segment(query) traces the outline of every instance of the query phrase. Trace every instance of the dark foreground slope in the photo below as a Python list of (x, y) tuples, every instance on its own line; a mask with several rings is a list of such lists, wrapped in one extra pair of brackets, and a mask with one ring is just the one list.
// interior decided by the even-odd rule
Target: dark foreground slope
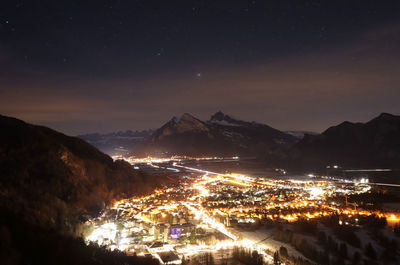
[(95, 245), (86, 245), (81, 238), (61, 233), (58, 230), (45, 228), (31, 223), (24, 220), (8, 209), (0, 208), (0, 264), (5, 265), (23, 265), (27, 264), (34, 265), (133, 265), (157, 265), (159, 261), (149, 258), (141, 258), (134, 256), (128, 256), (124, 253), (114, 250), (112, 252), (102, 247)]
[(134, 170), (128, 163), (121, 161), (114, 162), (110, 157), (102, 153), (81, 139), (70, 137), (45, 127), (32, 125), (17, 119), (0, 116), (0, 264), (151, 264), (155, 262), (126, 257), (121, 253), (107, 251), (94, 246), (85, 246), (82, 241), (77, 235), (81, 232), (79, 224), (87, 217), (98, 214), (101, 209), (114, 200), (150, 191), (157, 185), (162, 184), (162, 178)]
[(299, 167), (308, 168), (322, 167), (335, 164), (346, 167), (355, 167), (370, 168), (379, 167), (400, 168), (400, 116), (384, 113), (366, 123), (358, 123), (344, 122), (336, 126), (331, 127), (319, 135), (307, 135), (290, 150), (290, 163)]
[(0, 206), (11, 209), (17, 214), (29, 219), (28, 221), (49, 227), (57, 226), (65, 230), (74, 229), (77, 218), (86, 214), (93, 215), (113, 200), (151, 190), (158, 181), (154, 181), (155, 177), (132, 169), (128, 163), (121, 161), (114, 162), (111, 158), (82, 140), (74, 137), (70, 137), (45, 127), (28, 124), (20, 120), (3, 116), (0, 117)]
[(92, 146), (79, 138), (70, 137), (45, 127), (28, 124), (20, 120), (3, 116), (0, 117), (0, 206), (7, 206), (15, 211), (31, 218), (38, 223), (48, 226), (58, 226), (73, 227), (73, 222), (77, 221), (70, 218), (80, 215), (96, 213), (113, 200), (139, 193), (144, 193), (150, 191), (158, 181), (154, 181), (156, 177), (134, 170), (128, 163), (121, 161), (114, 162), (110, 157), (102, 153)]

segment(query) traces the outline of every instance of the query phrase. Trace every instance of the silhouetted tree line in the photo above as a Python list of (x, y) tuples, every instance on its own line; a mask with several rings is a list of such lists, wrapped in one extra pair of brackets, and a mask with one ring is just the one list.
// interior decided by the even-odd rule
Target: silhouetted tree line
[[(333, 215), (319, 218), (320, 222), (326, 226), (331, 228), (337, 237), (343, 240), (356, 247), (360, 247), (360, 241), (354, 233), (358, 228), (354, 226), (348, 225), (340, 225), (339, 223), (341, 216), (337, 214), (333, 214)], [(375, 233), (379, 230), (385, 228), (387, 225), (387, 221), (385, 217), (380, 217), (374, 214), (367, 216), (357, 216), (358, 224), (366, 228)]]
[(234, 247), (233, 252), (233, 257), (236, 261), (237, 260), (246, 265), (262, 265), (264, 264), (262, 255), (258, 254), (258, 252), (256, 251), (251, 251), (250, 249), (242, 247)]
[(383, 250), (380, 259), (384, 264), (388, 264), (395, 263), (397, 258), (398, 246), (398, 244), (396, 240), (392, 238), (391, 240), (382, 233), (378, 232), (374, 234), (375, 239), (379, 245), (379, 246), (383, 247)]
[(208, 252), (207, 252), (200, 255), (195, 258), (196, 263), (200, 264), (201, 265), (215, 265), (215, 261), (213, 256), (212, 253)]
[[(348, 197), (348, 202), (354, 202), (366, 209), (376, 210), (381, 208), (382, 203), (395, 202), (400, 202), (400, 198), (397, 194), (385, 191), (386, 190), (374, 190), (374, 192), (370, 193), (353, 194), (349, 196)], [(344, 203), (344, 197), (342, 200), (343, 200)]]
[[(273, 239), (290, 244), (307, 258), (320, 264), (340, 265), (385, 264), (390, 264), (397, 261), (397, 241), (386, 237), (379, 231), (386, 226), (386, 219), (375, 215), (367, 216), (359, 218), (362, 225), (369, 228), (378, 244), (384, 248), (380, 257), (370, 242), (362, 249), (362, 244), (360, 239), (355, 232), (358, 228), (353, 226), (339, 225), (339, 215), (333, 215), (319, 219), (322, 223), (331, 228), (335, 236), (343, 242), (339, 243), (332, 237), (327, 235), (322, 231), (318, 231), (316, 222), (309, 222), (301, 220), (292, 224), (293, 229), (298, 233), (308, 234), (316, 236), (318, 244), (325, 250), (321, 252), (305, 239), (288, 229), (283, 229), (281, 225), (274, 228)], [(274, 259), (278, 265), (280, 261), (289, 260), (293, 262), (288, 255), (282, 255), (280, 251), (274, 254)], [(355, 251), (352, 256), (349, 255), (347, 243), (361, 251)], [(395, 226), (394, 231), (400, 234), (400, 226)], [(368, 259), (362, 259), (362, 252)], [(380, 263), (377, 264), (378, 258)]]
[(291, 244), (294, 248), (300, 252), (307, 258), (322, 264), (329, 264), (329, 255), (325, 252), (319, 251), (310, 243), (294, 233), (288, 229), (284, 230), (280, 227), (274, 230), (273, 236), (274, 240), (275, 240)]
[[(385, 217), (380, 217), (374, 214), (367, 216), (358, 216), (358, 224), (367, 228), (374, 229), (381, 229), (386, 227), (387, 223), (387, 221)], [(338, 224), (341, 218), (341, 216), (337, 214), (333, 214), (329, 216), (320, 217), (319, 222), (320, 222), (326, 226), (331, 227), (344, 227)]]
[(396, 224), (393, 229), (394, 233), (398, 236), (400, 237), (400, 224)]
[(311, 263), (307, 260), (306, 260), (301, 257), (299, 257), (289, 256), (287, 249), (285, 247), (281, 246), (279, 250), (280, 251), (276, 251), (273, 256), (273, 264), (275, 265), (279, 265), (283, 263), (287, 264), (300, 265), (309, 265), (313, 264)]
[[(382, 228), (386, 227), (387, 223), (386, 219), (375, 215), (359, 217), (359, 223), (368, 228), (377, 244), (383, 248), (381, 255), (379, 255), (371, 243), (366, 244), (363, 249), (362, 242), (355, 232), (360, 228), (348, 225), (339, 225), (340, 216), (336, 214), (333, 215), (322, 218), (318, 220), (325, 225), (331, 228), (336, 238), (344, 242), (338, 243), (332, 236), (328, 236), (322, 231), (318, 231), (316, 222), (309, 222), (302, 220), (292, 223), (293, 230), (298, 233), (316, 236), (318, 245), (323, 248), (323, 251), (319, 250), (301, 236), (288, 229), (284, 229), (281, 225), (276, 226), (273, 235), (273, 239), (283, 242), (288, 243), (301, 253), (307, 258), (320, 264), (340, 265), (385, 264), (391, 264), (396, 262), (398, 257), (398, 248), (396, 240), (387, 238), (381, 231)], [(348, 252), (348, 244), (359, 249), (350, 256)], [(279, 256), (279, 261), (283, 259), (291, 259), (277, 251), (273, 257)], [(394, 231), (400, 236), (400, 226), (394, 226)], [(361, 253), (362, 253), (368, 258), (363, 260)]]
[(361, 246), (361, 242), (359, 238), (355, 233), (354, 230), (355, 230), (353, 227), (349, 226), (336, 226), (333, 228), (333, 232), (336, 236), (338, 238), (357, 248), (360, 248)]
[(322, 224), (323, 224), (328, 227), (334, 227), (338, 225), (339, 223), (340, 215), (339, 215), (336, 213), (334, 213), (334, 214), (326, 216), (319, 218), (319, 222)]
[(297, 221), (292, 223), (293, 230), (298, 233), (308, 234), (313, 235), (318, 231), (317, 226), (317, 222), (316, 222), (312, 220), (307, 220), (301, 219)]
[(359, 219), (359, 224), (367, 228), (374, 229), (382, 229), (386, 227), (387, 225), (387, 221), (385, 217), (380, 217), (374, 214), (373, 215), (361, 217)]
[[(321, 231), (317, 232), (316, 235), (318, 244), (325, 250), (321, 251), (316, 249), (311, 243), (297, 235), (290, 230), (285, 230), (280, 227), (274, 230), (273, 239), (290, 244), (307, 258), (320, 264), (333, 265), (344, 265), (346, 260), (351, 260), (351, 265), (356, 265), (361, 264), (361, 257), (360, 253), (356, 251), (352, 257), (349, 256), (347, 243), (342, 242), (340, 244), (330, 236), (326, 236), (325, 232)], [(355, 234), (351, 231), (348, 235), (344, 235), (347, 231), (343, 233), (342, 237), (346, 239), (344, 241), (352, 239), (359, 243), (353, 243), (361, 246), (358, 237), (354, 238)], [(376, 254), (375, 250), (371, 250), (372, 246), (367, 248), (369, 253), (367, 256), (373, 259)], [(279, 258), (288, 256), (279, 252)]]
[(24, 264), (39, 265), (65, 265), (69, 264), (80, 265), (100, 265), (104, 264), (111, 265), (127, 265), (131, 264), (144, 265), (157, 265), (159, 261), (149, 258), (141, 258), (134, 256), (129, 256), (119, 251), (110, 251), (105, 248), (92, 244), (87, 246), (82, 239), (71, 236), (64, 235), (53, 229), (46, 229), (25, 221), (8, 210), (1, 208), (0, 227), (0, 264), (5, 265)]

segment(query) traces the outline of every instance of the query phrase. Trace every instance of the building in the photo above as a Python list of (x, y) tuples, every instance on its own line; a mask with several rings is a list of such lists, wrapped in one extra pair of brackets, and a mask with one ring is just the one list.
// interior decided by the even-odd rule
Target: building
[(194, 225), (190, 223), (184, 223), (186, 224), (181, 224), (171, 225), (169, 231), (170, 231), (169, 233), (173, 239), (178, 239), (182, 236), (189, 236), (191, 232), (195, 230), (195, 225)]

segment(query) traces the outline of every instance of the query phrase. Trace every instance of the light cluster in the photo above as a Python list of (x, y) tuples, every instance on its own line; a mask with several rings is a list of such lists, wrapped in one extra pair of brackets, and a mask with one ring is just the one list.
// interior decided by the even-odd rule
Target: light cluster
[[(221, 248), (244, 245), (261, 253), (266, 261), (271, 261), (272, 257), (271, 252), (262, 245), (248, 239), (241, 233), (242, 228), (264, 222), (289, 222), (319, 218), (336, 214), (357, 220), (357, 216), (366, 216), (374, 214), (386, 217), (390, 220), (400, 220), (396, 214), (359, 209), (353, 204), (335, 202), (332, 198), (370, 192), (371, 187), (366, 180), (354, 182), (341, 180), (332, 180), (312, 178), (300, 180), (253, 177), (241, 174), (222, 174), (185, 166), (180, 159), (174, 158), (169, 166), (181, 171), (195, 173), (180, 177), (177, 183), (171, 186), (156, 190), (150, 195), (119, 201), (101, 216), (89, 222), (92, 230), (86, 238), (87, 242), (96, 242), (103, 245), (139, 255), (151, 255), (165, 264), (164, 253), (175, 255), (175, 261), (168, 260), (169, 263), (179, 263), (182, 256), (194, 255), (206, 251), (215, 251)], [(154, 159), (144, 159), (142, 163), (154, 163)], [(158, 163), (165, 163), (163, 159)]]

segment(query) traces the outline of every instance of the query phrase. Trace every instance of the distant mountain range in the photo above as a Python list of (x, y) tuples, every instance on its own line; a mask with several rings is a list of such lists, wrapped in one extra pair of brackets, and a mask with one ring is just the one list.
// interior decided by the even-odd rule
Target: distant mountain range
[(289, 134), (299, 139), (305, 138), (303, 137), (306, 135), (315, 135), (319, 134), (314, 132), (308, 131), (285, 131), (285, 133)]
[(376, 167), (381, 167), (400, 168), (400, 116), (384, 113), (382, 114), (366, 123), (354, 123), (346, 121), (336, 126), (332, 126), (321, 134), (315, 135), (307, 135), (290, 149), (288, 151), (286, 159), (288, 163), (294, 165), (305, 168), (315, 167), (336, 164), (340, 166), (351, 167), (365, 167), (369, 168)]
[(337, 165), (347, 167), (361, 167), (366, 168), (381, 167), (400, 168), (400, 116), (384, 113), (366, 123), (358, 123), (344, 122), (336, 126), (332, 126), (320, 134), (299, 131), (283, 132), (264, 124), (239, 120), (218, 111), (207, 121), (202, 121), (186, 113), (179, 118), (173, 118), (156, 131), (139, 147), (147, 153), (164, 154), (205, 155), (226, 155), (253, 156), (263, 160), (272, 166), (283, 166), (287, 168), (309, 169), (314, 168), (324, 168), (329, 165)]
[(232, 117), (221, 112), (217, 112), (207, 121), (203, 121), (187, 113), (184, 114), (179, 118), (174, 117), (151, 135), (141, 147), (141, 151), (148, 153), (162, 154), (201, 155), (239, 155), (254, 156), (260, 153), (273, 152), (277, 149), (291, 146), (297, 141), (296, 137), (273, 128), (267, 125), (254, 122), (248, 122), (232, 118)]
[(344, 122), (336, 126), (332, 126), (320, 134), (304, 131), (281, 131), (264, 124), (236, 119), (219, 111), (210, 117), (208, 121), (203, 121), (187, 113), (178, 118), (174, 117), (158, 129), (139, 132), (128, 131), (103, 135), (95, 134), (79, 136), (100, 149), (112, 154), (117, 152), (129, 150), (135, 155), (155, 155), (236, 156), (243, 156), (256, 157), (272, 165), (283, 166), (287, 168), (309, 168), (316, 167), (320, 168), (335, 164), (351, 167), (400, 167), (400, 116), (384, 113), (366, 123), (360, 123)]
[(126, 155), (136, 147), (144, 143), (147, 138), (155, 131), (151, 130), (135, 131), (128, 130), (126, 131), (122, 131), (105, 134), (94, 133), (90, 134), (78, 135), (78, 137), (82, 139), (96, 147), (103, 152), (108, 154), (112, 156), (115, 155)]

